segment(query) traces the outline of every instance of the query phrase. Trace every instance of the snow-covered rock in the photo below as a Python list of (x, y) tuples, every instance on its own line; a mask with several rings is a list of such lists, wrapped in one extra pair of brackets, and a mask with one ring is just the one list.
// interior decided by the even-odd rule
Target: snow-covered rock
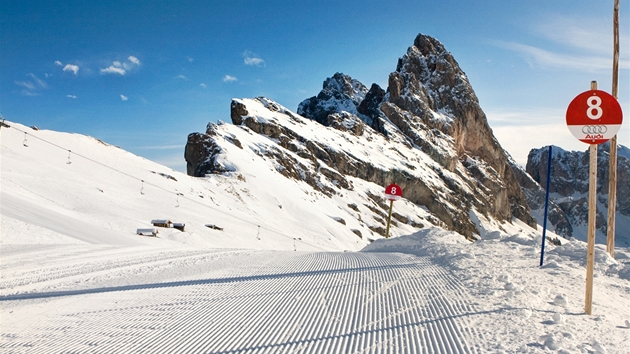
[[(356, 193), (366, 200), (373, 200), (376, 204), (366, 203), (367, 213), (353, 214), (359, 224), (373, 232), (384, 235), (386, 205), (379, 190), (364, 191), (356, 188), (357, 180), (383, 187), (394, 182), (403, 188), (403, 197), (411, 203), (417, 211), (398, 220), (415, 228), (428, 223), (456, 231), (469, 239), (477, 239), (481, 233), (475, 213), (488, 220), (511, 223), (513, 216), (532, 226), (536, 225), (508, 161), (508, 157), (492, 134), (484, 114), (466, 76), (450, 53), (436, 39), (420, 34), (398, 64), (396, 71), (390, 74), (387, 93), (375, 84), (370, 88), (344, 74), (338, 73), (325, 80), (321, 93), (302, 102), (295, 113), (268, 98), (234, 99), (231, 105), (232, 124), (209, 124), (205, 133), (190, 133), (185, 153), (189, 175), (202, 177), (208, 174), (236, 173), (248, 170), (253, 173), (251, 161), (264, 160), (269, 168), (277, 172), (278, 184), (287, 183), (287, 178), (329, 198)], [(347, 202), (341, 198), (339, 207), (347, 209)]]
[[(550, 188), (550, 196), (549, 227), (557, 234), (567, 237), (573, 237), (586, 241), (588, 210), (589, 166), (590, 155), (588, 149), (583, 152), (579, 151), (567, 151), (557, 146), (553, 146)], [(616, 243), (621, 246), (630, 246), (630, 234), (626, 231), (630, 223), (630, 161), (627, 156), (630, 149), (619, 144), (617, 163), (617, 184), (616, 227), (615, 231)], [(526, 168), (527, 174), (535, 183), (528, 182), (525, 177), (519, 179), (528, 201), (530, 207), (538, 217), (541, 223), (544, 210), (544, 188), (539, 187), (546, 185), (549, 146), (537, 149), (532, 149), (529, 154)], [(596, 215), (597, 243), (606, 243), (608, 206), (609, 172), (609, 142), (598, 147), (597, 190), (597, 208)]]

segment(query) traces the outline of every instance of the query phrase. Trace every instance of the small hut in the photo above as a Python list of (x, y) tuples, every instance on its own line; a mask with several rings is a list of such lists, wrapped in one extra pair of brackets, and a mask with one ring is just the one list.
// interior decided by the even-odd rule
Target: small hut
[(184, 232), (185, 227), (185, 223), (181, 223), (175, 222), (173, 223), (172, 224), (173, 228), (177, 229), (183, 232)]
[(172, 226), (172, 222), (169, 220), (160, 219), (156, 219), (151, 221), (151, 224), (156, 227), (171, 228)]
[(136, 234), (139, 235), (146, 236), (150, 236), (157, 237), (158, 231), (156, 228), (138, 228)]

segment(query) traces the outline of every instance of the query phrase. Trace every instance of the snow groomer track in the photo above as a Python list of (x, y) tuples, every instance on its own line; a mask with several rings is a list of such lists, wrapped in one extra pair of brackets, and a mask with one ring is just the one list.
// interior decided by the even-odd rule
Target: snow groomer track
[[(482, 341), (468, 321), (477, 312), (463, 286), (446, 271), (426, 258), (390, 253), (308, 253), (261, 251), (185, 251), (166, 253), (157, 250), (116, 255), (115, 260), (107, 260), (110, 248), (80, 249), (86, 246), (65, 246), (68, 257), (43, 257), (38, 266), (38, 273), (29, 276), (30, 286), (36, 290), (20, 291), (19, 277), (26, 276), (5, 268), (25, 261), (19, 250), (5, 250), (2, 285), (2, 333), (0, 348), (3, 353), (474, 353), (484, 351), (476, 344)], [(22, 250), (40, 257), (48, 252), (59, 254), (59, 249)], [(44, 302), (57, 302), (56, 306), (40, 306)], [(145, 263), (132, 262), (140, 258)]]

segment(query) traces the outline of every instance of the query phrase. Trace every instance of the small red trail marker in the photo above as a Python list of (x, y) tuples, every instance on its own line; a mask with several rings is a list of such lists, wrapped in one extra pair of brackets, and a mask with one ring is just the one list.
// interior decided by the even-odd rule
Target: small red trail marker
[(388, 219), (387, 223), (386, 238), (389, 238), (389, 232), (393, 207), (393, 202), (400, 199), (402, 196), (402, 188), (396, 184), (390, 184), (385, 188), (385, 192), (386, 198), (390, 200), (390, 206)]
[(621, 126), (623, 118), (622, 110), (618, 101), (611, 95), (603, 91), (595, 89), (583, 92), (575, 97), (568, 106), (566, 114), (566, 124), (573, 135), (579, 140), (588, 144), (601, 144), (606, 142), (616, 135)]
[(399, 200), (402, 196), (402, 188), (396, 184), (391, 184), (386, 187), (385, 192), (387, 198), (392, 201)]

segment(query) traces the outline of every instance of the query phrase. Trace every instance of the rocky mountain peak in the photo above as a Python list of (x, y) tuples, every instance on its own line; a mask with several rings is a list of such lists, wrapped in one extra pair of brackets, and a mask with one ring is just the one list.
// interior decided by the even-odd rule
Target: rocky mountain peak
[[(369, 90), (365, 85), (345, 74), (337, 73), (325, 80), (321, 92), (299, 104), (297, 114), (266, 98), (233, 100), (231, 116), (234, 128), (222, 124), (205, 136), (214, 143), (204, 142), (201, 136), (190, 134), (186, 152), (189, 170), (200, 176), (210, 173), (223, 173), (227, 166), (237, 166), (228, 160), (234, 145), (244, 150), (257, 152), (253, 159), (262, 158), (271, 162), (282, 176), (307, 183), (315, 190), (331, 198), (352, 191), (375, 201), (373, 187), (369, 193), (354, 187), (360, 185), (383, 186), (397, 182), (403, 189), (406, 200), (425, 211), (416, 214), (430, 213), (423, 220), (454, 230), (471, 239), (480, 236), (479, 225), (482, 219), (488, 222), (510, 222), (514, 216), (531, 225), (535, 225), (519, 185), (510, 167), (505, 153), (493, 136), (468, 80), (452, 56), (438, 40), (419, 34), (413, 45), (399, 61), (397, 71), (390, 73), (388, 90), (384, 90), (374, 83)], [(264, 142), (248, 143), (241, 138), (243, 130), (266, 137)], [(382, 230), (380, 211), (369, 206), (370, 213), (376, 215), (369, 230)], [(410, 216), (408, 222), (420, 226), (420, 219)], [(207, 148), (207, 153), (195, 152), (200, 148)], [(365, 225), (365, 216), (359, 216)]]
[[(508, 162), (505, 152), (494, 136), (467, 77), (454, 58), (437, 39), (420, 33), (414, 40), (414, 44), (398, 62), (396, 71), (390, 74), (388, 92), (381, 106), (381, 112), (417, 145), (449, 171), (454, 171), (459, 160), (468, 161), (466, 157), (473, 157), (482, 161), (503, 182), (499, 185), (486, 185), (492, 189), (499, 202), (495, 204), (495, 212), (506, 217), (511, 215), (531, 221), (525, 208), (521, 208), (526, 202)], [(453, 150), (439, 150), (427, 136), (426, 131), (431, 131), (433, 136), (442, 139), (452, 139)], [(471, 174), (475, 174), (475, 168), (465, 164)]]
[[(420, 33), (414, 41), (414, 45), (408, 49), (406, 54), (399, 60), (396, 71), (390, 74), (387, 101), (402, 110), (413, 114), (404, 125), (423, 124), (433, 129), (437, 129), (455, 139), (458, 156), (470, 152), (476, 155), (488, 155), (495, 157), (503, 152), (498, 143), (491, 133), (485, 115), (479, 105), (478, 100), (467, 77), (453, 57), (438, 40)], [(390, 107), (387, 112), (393, 111)]]
[(323, 90), (325, 91), (336, 92), (348, 97), (358, 104), (360, 102), (364, 99), (366, 94), (368, 90), (365, 85), (347, 75), (338, 72), (334, 74), (331, 78), (326, 79), (323, 84)]
[(367, 124), (371, 124), (371, 120), (366, 116), (362, 115), (358, 112), (358, 108), (368, 92), (367, 87), (360, 82), (347, 75), (340, 73), (335, 73), (331, 78), (327, 78), (323, 84), (323, 88), (316, 97), (312, 97), (300, 103), (297, 113), (310, 118), (326, 126), (330, 125), (328, 117), (330, 114), (346, 112), (352, 115), (360, 116)]
[(414, 40), (414, 47), (419, 50), (421, 54), (425, 57), (431, 55), (441, 55), (445, 53), (448, 53), (441, 42), (434, 38), (430, 36), (422, 34), (418, 34)]

